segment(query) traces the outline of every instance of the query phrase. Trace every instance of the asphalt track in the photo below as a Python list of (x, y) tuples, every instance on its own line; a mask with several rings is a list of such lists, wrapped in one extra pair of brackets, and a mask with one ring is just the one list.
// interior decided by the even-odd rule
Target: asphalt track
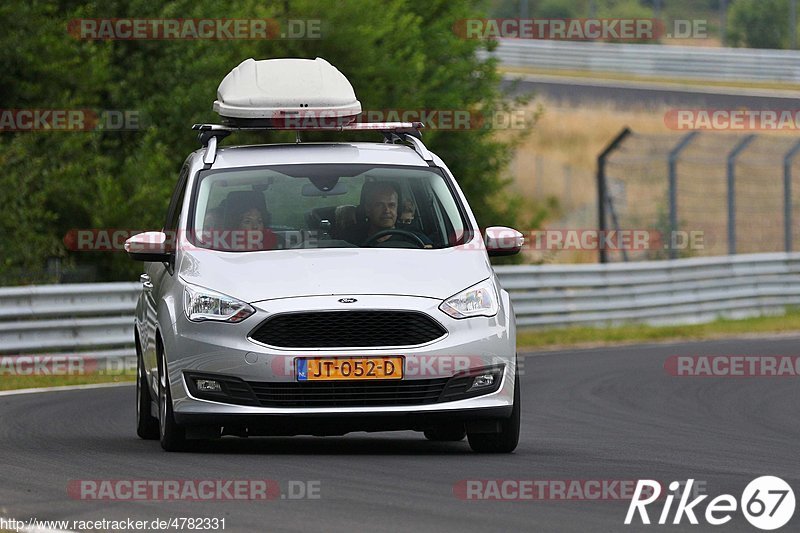
[[(800, 494), (800, 463), (797, 445), (800, 440), (800, 388), (797, 378), (692, 378), (668, 376), (663, 364), (670, 355), (797, 355), (799, 338), (786, 338), (647, 345), (526, 355), (522, 379), (522, 435), (519, 447), (513, 455), (479, 455), (470, 452), (467, 443), (431, 443), (415, 433), (353, 434), (344, 437), (304, 438), (225, 439), (192, 454), (163, 453), (157, 442), (139, 440), (134, 433), (133, 386), (0, 397), (0, 516), (22, 519), (141, 519), (177, 517), (226, 517), (226, 531), (743, 531), (754, 531), (739, 510), (726, 526), (671, 526), (623, 526), (627, 501), (465, 501), (454, 496), (453, 485), (464, 479), (602, 480), (651, 478), (666, 482), (691, 478), (704, 482), (708, 495), (731, 494), (738, 499), (749, 480), (764, 475), (780, 475)], [(241, 501), (105, 502), (69, 498), (67, 482), (81, 479), (275, 479), (285, 488), (289, 480), (320, 481), (320, 499)], [(800, 509), (783, 531), (798, 531)], [(656, 520), (661, 506), (650, 513)]]
[(676, 84), (573, 78), (558, 76), (507, 74), (501, 85), (509, 95), (532, 94), (545, 97), (562, 105), (581, 105), (602, 104), (624, 109), (633, 107), (642, 108), (666, 107), (717, 109), (794, 110), (798, 108), (797, 91), (692, 86), (684, 87)]

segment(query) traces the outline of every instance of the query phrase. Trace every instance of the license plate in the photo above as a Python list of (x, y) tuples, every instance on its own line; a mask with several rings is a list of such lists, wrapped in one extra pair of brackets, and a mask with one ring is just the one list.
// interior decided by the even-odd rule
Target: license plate
[(388, 356), (386, 357), (331, 358), (309, 358), (299, 359), (297, 363), (297, 381), (328, 381), (394, 379), (403, 379), (403, 358), (399, 356)]

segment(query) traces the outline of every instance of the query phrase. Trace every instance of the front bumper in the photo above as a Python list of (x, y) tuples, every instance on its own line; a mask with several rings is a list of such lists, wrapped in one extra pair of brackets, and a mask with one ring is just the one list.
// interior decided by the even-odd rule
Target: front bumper
[[(261, 429), (258, 434), (297, 434), (294, 424), (325, 429), (326, 420), (335, 420), (335, 427), (412, 429), (448, 420), (491, 420), (509, 417), (513, 403), (516, 356), (515, 332), (508, 294), (502, 291), (503, 301), (496, 316), (455, 320), (439, 310), (440, 300), (405, 296), (359, 295), (352, 309), (413, 310), (428, 314), (443, 325), (448, 332), (443, 338), (424, 345), (407, 348), (327, 349), (283, 349), (262, 345), (247, 338), (253, 328), (274, 313), (329, 309), (342, 310), (338, 300), (342, 295), (296, 298), (255, 303), (256, 314), (239, 324), (190, 322), (182, 312), (164, 340), (175, 416), (178, 423), (189, 425), (223, 425)], [(503, 367), (501, 384), (494, 392), (465, 399), (418, 405), (399, 405), (332, 407), (267, 407), (259, 405), (239, 405), (194, 397), (186, 383), (186, 373), (233, 376), (247, 382), (287, 383), (297, 381), (294, 371), (296, 359), (302, 357), (371, 356), (401, 355), (405, 358), (404, 380), (451, 377), (470, 369), (492, 366)]]

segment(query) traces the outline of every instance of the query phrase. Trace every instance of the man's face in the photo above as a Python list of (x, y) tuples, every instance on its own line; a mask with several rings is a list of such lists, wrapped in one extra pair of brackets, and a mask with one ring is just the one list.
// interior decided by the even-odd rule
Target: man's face
[(388, 191), (378, 190), (371, 195), (367, 206), (366, 213), (369, 220), (370, 226), (381, 230), (386, 229), (393, 228), (396, 222), (397, 216), (397, 194), (392, 191)]

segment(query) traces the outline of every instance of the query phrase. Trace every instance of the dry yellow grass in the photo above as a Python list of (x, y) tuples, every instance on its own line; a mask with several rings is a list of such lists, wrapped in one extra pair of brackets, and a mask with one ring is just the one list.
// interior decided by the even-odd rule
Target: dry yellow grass
[[(596, 187), (595, 178), (598, 154), (626, 125), (638, 134), (644, 134), (663, 141), (651, 141), (646, 145), (629, 146), (633, 156), (641, 155), (644, 162), (627, 163), (624, 171), (639, 176), (628, 184), (627, 195), (638, 211), (648, 215), (663, 208), (666, 166), (664, 152), (684, 133), (669, 129), (663, 120), (668, 106), (619, 108), (609, 103), (578, 107), (539, 98), (531, 106), (541, 106), (541, 116), (527, 139), (518, 148), (510, 170), (515, 180), (511, 188), (527, 200), (541, 200), (551, 197), (558, 198), (562, 213), (558, 219), (546, 221), (546, 228), (578, 229), (596, 228)], [(796, 131), (759, 132), (760, 139), (752, 145), (748, 158), (762, 156), (751, 171), (747, 158), (741, 158), (741, 193), (749, 197), (764, 196), (774, 187), (774, 194), (753, 207), (757, 213), (760, 205), (765, 212), (779, 213), (780, 183), (778, 171), (763, 160), (767, 151), (763, 146), (775, 144), (776, 153), (768, 155), (777, 165), (781, 161), (779, 153), (790, 136), (796, 137)], [(724, 188), (724, 155), (738, 136), (728, 132), (705, 132), (705, 143), (686, 151), (686, 159), (720, 158), (701, 170), (719, 175), (719, 186)], [(695, 209), (706, 213), (706, 219), (686, 219), (690, 225), (710, 231), (710, 216), (720, 220), (719, 232), (724, 232), (724, 190), (707, 191), (720, 201), (711, 205), (699, 194), (695, 200), (704, 203)], [(596, 252), (575, 252), (531, 253), (526, 259), (538, 262), (596, 262)], [(758, 189), (748, 195), (746, 182), (752, 174)], [(778, 219), (766, 225), (769, 233), (781, 225)], [(725, 253), (723, 239), (719, 239), (720, 250), (712, 250), (716, 253)], [(680, 169), (686, 175), (691, 175), (692, 170), (685, 166)], [(694, 205), (684, 204), (688, 214)], [(759, 228), (748, 228), (752, 236)], [(781, 143), (771, 142), (782, 136)]]
[(524, 196), (530, 198), (553, 196), (559, 198), (566, 209), (595, 199), (596, 191), (594, 183), (597, 156), (614, 136), (627, 126), (637, 133), (651, 133), (662, 134), (666, 132), (663, 117), (666, 109), (643, 109), (619, 110), (610, 105), (600, 105), (589, 107), (564, 106), (544, 99), (537, 99), (534, 105), (542, 103), (543, 113), (530, 135), (518, 149), (512, 165), (512, 172), (515, 178), (515, 188)]

